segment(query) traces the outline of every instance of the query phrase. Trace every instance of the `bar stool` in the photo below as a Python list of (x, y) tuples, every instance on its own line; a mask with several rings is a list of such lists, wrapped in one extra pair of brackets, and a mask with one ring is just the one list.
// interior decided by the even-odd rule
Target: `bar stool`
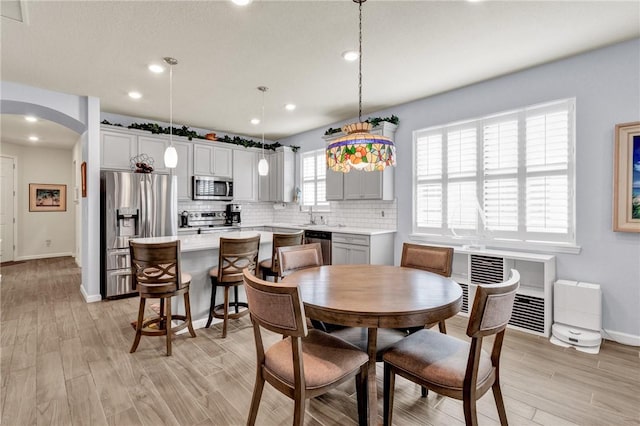
[[(180, 259), (180, 240), (170, 242), (150, 244), (130, 242), (130, 253), (133, 288), (138, 290), (140, 299), (135, 338), (130, 353), (135, 352), (142, 336), (166, 336), (166, 346), (167, 356), (171, 356), (172, 348), (172, 334), (187, 327), (191, 336), (196, 337), (192, 324), (190, 308), (189, 287), (191, 280), (191, 275), (181, 272)], [(145, 320), (144, 316), (146, 299), (160, 299), (160, 311), (158, 316)], [(171, 297), (184, 295), (185, 315), (172, 315)], [(171, 322), (175, 320), (183, 321), (180, 325), (173, 327)]]
[[(238, 286), (243, 285), (243, 269), (247, 268), (254, 275), (257, 263), (260, 240), (259, 234), (254, 237), (244, 238), (220, 238), (218, 266), (213, 268), (209, 271), (212, 287), (209, 315), (206, 328), (210, 327), (213, 318), (223, 319), (222, 338), (226, 338), (228, 319), (237, 319), (249, 313), (247, 302), (240, 302), (238, 298)], [(218, 286), (224, 286), (224, 303), (215, 305), (216, 291)], [(234, 302), (229, 301), (229, 291), (232, 286), (234, 290)], [(229, 314), (229, 307), (235, 308), (235, 313)]]
[(302, 230), (294, 233), (285, 233), (281, 234), (277, 233), (273, 233), (272, 254), (271, 259), (266, 259), (260, 262), (260, 270), (262, 274), (262, 279), (266, 280), (268, 276), (274, 277), (274, 282), (277, 282), (282, 275), (280, 274), (277, 250), (280, 247), (284, 247), (300, 245), (303, 243), (304, 231)]

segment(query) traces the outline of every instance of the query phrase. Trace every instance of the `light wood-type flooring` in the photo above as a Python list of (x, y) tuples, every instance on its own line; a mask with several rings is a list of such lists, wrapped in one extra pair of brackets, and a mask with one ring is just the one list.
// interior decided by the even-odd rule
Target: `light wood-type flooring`
[[(2, 268), (1, 299), (1, 334), (0, 405), (2, 425), (244, 425), (248, 413), (255, 373), (254, 344), (248, 317), (231, 322), (228, 338), (220, 339), (220, 327), (196, 330), (198, 338), (175, 337), (172, 357), (165, 357), (163, 337), (143, 337), (136, 354), (128, 354), (135, 333), (129, 323), (136, 317), (137, 298), (86, 304), (79, 293), (80, 272), (71, 258), (55, 258), (28, 262)], [(606, 341), (599, 355), (589, 355), (552, 345), (544, 338), (508, 329), (502, 359), (502, 383), (508, 417), (511, 425), (640, 425), (640, 362), (638, 349)], [(420, 388), (398, 377), (394, 418), (396, 425), (456, 425), (464, 423), (461, 403), (432, 393), (426, 399), (420, 398)], [(351, 425), (357, 420), (354, 384), (349, 383), (308, 403), (305, 424), (310, 425)], [(292, 420), (293, 403), (266, 384), (257, 421), (259, 425), (290, 425)], [(480, 425), (498, 425), (493, 398), (490, 391), (478, 403)], [(466, 318), (456, 317), (447, 321), (449, 334), (463, 337)], [(265, 339), (267, 343), (277, 340), (278, 336), (269, 333)], [(378, 383), (381, 389), (382, 365), (378, 364)]]

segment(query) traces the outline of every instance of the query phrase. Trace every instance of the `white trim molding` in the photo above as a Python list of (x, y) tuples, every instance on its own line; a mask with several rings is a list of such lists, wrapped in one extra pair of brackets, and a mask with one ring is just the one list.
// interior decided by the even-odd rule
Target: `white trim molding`
[(60, 253), (51, 253), (43, 254), (31, 255), (27, 255), (18, 257), (17, 256), (15, 260), (23, 261), (49, 258), (62, 257), (73, 257), (73, 253), (69, 252), (64, 252)]
[(618, 343), (631, 346), (640, 347), (640, 335), (634, 335), (611, 330), (603, 329), (605, 335), (605, 339), (612, 340)]
[(92, 295), (88, 295), (82, 285), (80, 285), (80, 292), (86, 303), (89, 303), (98, 302), (102, 300), (102, 296), (100, 294)]

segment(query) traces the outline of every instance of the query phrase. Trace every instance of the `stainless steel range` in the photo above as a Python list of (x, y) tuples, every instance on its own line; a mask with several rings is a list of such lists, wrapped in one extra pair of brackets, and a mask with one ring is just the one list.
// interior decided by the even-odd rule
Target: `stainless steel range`
[(183, 227), (180, 229), (190, 229), (197, 230), (197, 234), (226, 231), (239, 230), (239, 226), (234, 226), (227, 224), (226, 216), (227, 217), (226, 211), (222, 210), (218, 211), (198, 212), (183, 212), (181, 216), (186, 217), (186, 221), (183, 221)]

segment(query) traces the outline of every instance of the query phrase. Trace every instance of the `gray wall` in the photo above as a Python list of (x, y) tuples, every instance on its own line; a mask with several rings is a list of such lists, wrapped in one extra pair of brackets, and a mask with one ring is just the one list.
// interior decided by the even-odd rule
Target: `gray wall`
[[(613, 141), (615, 124), (640, 120), (640, 38), (615, 45), (413, 102), (374, 113), (369, 116), (388, 116), (395, 113), (400, 119), (395, 141), (397, 146), (396, 188), (398, 212), (398, 231), (396, 241), (396, 259), (399, 259), (402, 243), (409, 240), (411, 232), (412, 182), (411, 156), (412, 150), (412, 131), (427, 127), (563, 98), (576, 97), (576, 204), (577, 244), (582, 247), (581, 254), (557, 254), (557, 278), (600, 283), (603, 293), (603, 326), (613, 339), (627, 343), (640, 344), (640, 234), (612, 232)], [(281, 143), (301, 146), (301, 152), (324, 146), (322, 136), (327, 126), (284, 139)], [(335, 128), (342, 123), (329, 125)]]

